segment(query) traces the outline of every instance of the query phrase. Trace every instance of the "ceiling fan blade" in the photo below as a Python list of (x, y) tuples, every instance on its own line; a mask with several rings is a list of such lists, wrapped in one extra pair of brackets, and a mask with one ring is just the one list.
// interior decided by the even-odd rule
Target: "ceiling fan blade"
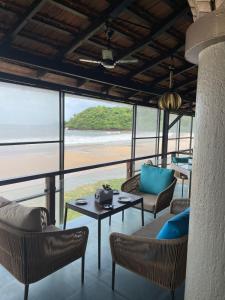
[(79, 61), (84, 62), (96, 64), (101, 64), (101, 61), (92, 60), (88, 59), (79, 59)]
[(138, 63), (138, 59), (129, 59), (125, 60), (119, 60), (115, 63), (120, 64), (129, 63), (127, 64), (132, 63)]

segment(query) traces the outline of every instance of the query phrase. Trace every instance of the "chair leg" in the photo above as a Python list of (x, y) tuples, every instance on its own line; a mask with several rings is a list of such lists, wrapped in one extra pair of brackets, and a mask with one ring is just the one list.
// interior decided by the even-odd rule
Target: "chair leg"
[(85, 256), (82, 256), (81, 267), (81, 280), (82, 286), (84, 283), (84, 274), (85, 260)]
[(184, 187), (184, 179), (182, 179), (182, 197), (183, 199)]
[(115, 282), (115, 267), (116, 265), (114, 261), (112, 263), (112, 289), (114, 292)]
[(111, 216), (109, 216), (109, 226), (111, 226)]
[(122, 222), (124, 222), (124, 209), (122, 212)]
[(154, 219), (156, 219), (156, 215), (157, 215), (155, 211), (154, 213)]
[(175, 291), (173, 290), (171, 290), (171, 300), (175, 300)]
[(28, 300), (29, 284), (25, 284), (24, 295), (24, 300)]

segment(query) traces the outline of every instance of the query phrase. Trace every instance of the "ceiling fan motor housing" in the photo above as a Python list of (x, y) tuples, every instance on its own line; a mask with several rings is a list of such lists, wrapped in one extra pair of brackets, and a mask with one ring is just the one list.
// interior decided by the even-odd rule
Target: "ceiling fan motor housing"
[(113, 61), (113, 54), (111, 49), (103, 49), (102, 52), (102, 57), (105, 62), (105, 60), (109, 60)]

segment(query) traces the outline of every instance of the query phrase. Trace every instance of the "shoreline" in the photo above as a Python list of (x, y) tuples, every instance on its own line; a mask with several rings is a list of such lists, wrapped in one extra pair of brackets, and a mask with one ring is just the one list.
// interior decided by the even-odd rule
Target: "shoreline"
[(129, 129), (118, 129), (120, 128), (116, 129), (115, 128), (103, 129), (90, 129), (78, 128), (80, 129), (76, 128), (73, 128), (65, 127), (65, 131), (91, 131), (91, 132), (95, 131), (99, 131), (106, 132), (110, 131), (115, 132), (113, 131), (120, 132), (124, 132), (131, 133), (132, 129), (133, 128)]

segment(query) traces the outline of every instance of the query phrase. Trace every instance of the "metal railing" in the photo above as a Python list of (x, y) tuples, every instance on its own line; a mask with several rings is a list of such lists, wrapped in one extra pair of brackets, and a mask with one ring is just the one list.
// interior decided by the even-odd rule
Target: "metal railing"
[[(127, 176), (130, 177), (134, 174), (133, 165), (134, 162), (143, 160), (152, 159), (159, 157), (162, 157), (162, 154), (156, 154), (154, 155), (143, 156), (141, 157), (121, 160), (104, 163), (97, 164), (63, 170), (38, 174), (34, 174), (26, 176), (10, 178), (6, 179), (0, 180), (0, 186), (10, 185), (45, 178), (45, 183), (46, 187), (43, 193), (41, 193), (24, 198), (17, 200), (17, 202), (21, 202), (26, 201), (44, 196), (46, 197), (46, 202), (50, 215), (50, 219), (53, 224), (55, 223), (55, 194), (61, 190), (56, 188), (55, 184), (56, 180), (56, 176), (63, 176), (67, 174), (76, 173), (89, 170), (123, 164), (129, 164), (129, 172), (127, 172)], [(190, 151), (193, 149), (186, 149), (181, 151), (172, 151), (167, 153), (167, 155), (178, 154), (182, 154), (188, 151)]]

